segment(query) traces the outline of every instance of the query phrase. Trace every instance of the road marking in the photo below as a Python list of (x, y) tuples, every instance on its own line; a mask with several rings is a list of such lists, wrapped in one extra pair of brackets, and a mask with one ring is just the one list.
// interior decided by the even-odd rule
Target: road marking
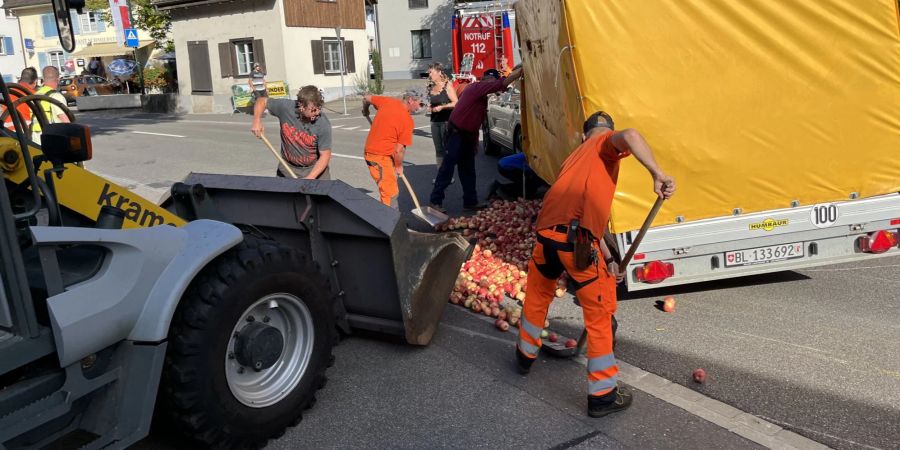
[(344, 130), (349, 131), (355, 130), (359, 128), (358, 126), (354, 126), (354, 127), (345, 128)]
[(359, 131), (365, 132), (369, 132), (370, 130), (370, 128), (366, 128)]
[(150, 135), (161, 136), (170, 137), (181, 138), (185, 138), (186, 136), (170, 134), (160, 133), (149, 132), (137, 131), (132, 131), (133, 133), (138, 134)]
[(417, 129), (416, 130), (429, 128), (432, 126), (430, 125), (425, 125), (427, 126), (423, 126), (415, 128), (413, 129)]
[(853, 445), (875, 450), (880, 450), (880, 448), (871, 446), (846, 439), (826, 433), (817, 430), (811, 429), (797, 425), (779, 421), (774, 419), (762, 416), (764, 419), (777, 424), (806, 431), (812, 433), (820, 435), (837, 440), (844, 442), (849, 443)]
[[(825, 445), (783, 428), (772, 421), (750, 414), (707, 396), (617, 359), (619, 370), (619, 377), (622, 382), (727, 430), (744, 438), (769, 448), (790, 449), (796, 448), (813, 449), (828, 449)], [(515, 341), (444, 323), (439, 327), (448, 328), (469, 335), (507, 344), (513, 345)], [(584, 355), (579, 355), (572, 360), (587, 368), (588, 362)], [(480, 321), (490, 323), (490, 319), (478, 317)]]
[(360, 160), (365, 160), (365, 158), (363, 157), (352, 155), (348, 155), (336, 153), (332, 152), (332, 156), (337, 157)]
[(337, 125), (332, 125), (332, 128), (341, 128), (344, 126), (339, 124)]

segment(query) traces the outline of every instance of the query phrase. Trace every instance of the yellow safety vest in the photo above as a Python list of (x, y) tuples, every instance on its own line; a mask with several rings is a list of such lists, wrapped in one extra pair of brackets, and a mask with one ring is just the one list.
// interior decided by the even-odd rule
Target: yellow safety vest
[[(46, 101), (40, 101), (40, 106), (43, 111), (48, 123), (56, 123), (56, 119), (53, 117), (52, 108), (54, 105)], [(35, 91), (35, 94), (42, 95), (49, 95), (58, 91), (55, 89), (48, 86), (42, 86)], [(42, 130), (40, 123), (36, 118), (33, 121), (32, 131), (39, 134)]]

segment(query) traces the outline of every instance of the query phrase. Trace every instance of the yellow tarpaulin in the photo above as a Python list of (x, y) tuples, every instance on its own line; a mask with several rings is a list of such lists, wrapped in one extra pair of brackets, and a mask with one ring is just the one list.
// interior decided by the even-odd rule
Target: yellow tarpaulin
[[(528, 159), (541, 176), (552, 182), (563, 160), (579, 142), (582, 119), (600, 108), (612, 114), (618, 129), (636, 128), (647, 138), (662, 168), (676, 178), (679, 191), (661, 210), (654, 226), (676, 223), (678, 215), (688, 221), (731, 215), (736, 207), (744, 213), (791, 207), (792, 200), (804, 205), (900, 191), (900, 47), (897, 0), (732, 0), (520, 0), (516, 5), (517, 24), (526, 77), (523, 111)], [(650, 177), (634, 158), (628, 158), (622, 167), (610, 227), (616, 233), (639, 228), (654, 200)]]

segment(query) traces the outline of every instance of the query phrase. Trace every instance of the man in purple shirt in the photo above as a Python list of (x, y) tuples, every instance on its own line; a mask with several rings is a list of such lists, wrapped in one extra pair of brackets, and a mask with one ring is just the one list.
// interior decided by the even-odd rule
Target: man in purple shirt
[(461, 95), (449, 118), (445, 147), (446, 154), (439, 169), (430, 198), (431, 206), (443, 211), (442, 204), (445, 196), (444, 191), (450, 184), (453, 174), (454, 168), (458, 166), (458, 172), (463, 190), (463, 202), (465, 210), (475, 210), (484, 208), (485, 204), (479, 204), (476, 191), (475, 158), (478, 142), (478, 134), (486, 115), (488, 95), (506, 90), (508, 86), (521, 77), (522, 73), (521, 67), (517, 66), (508, 77), (501, 79), (498, 70), (492, 69), (485, 71), (480, 82), (467, 86)]

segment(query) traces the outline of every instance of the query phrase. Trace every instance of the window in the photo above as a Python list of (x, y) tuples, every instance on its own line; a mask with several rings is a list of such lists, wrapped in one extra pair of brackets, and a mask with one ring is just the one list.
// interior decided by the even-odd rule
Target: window
[(62, 73), (64, 69), (65, 60), (63, 52), (59, 51), (52, 51), (48, 53), (49, 61), (49, 65), (57, 67)]
[(431, 50), (430, 30), (411, 30), (412, 40), (412, 55), (413, 59), (428, 59), (432, 57)]
[(237, 41), (233, 42), (233, 46), (236, 59), (236, 74), (239, 76), (247, 76), (253, 71), (253, 63), (255, 62), (253, 48), (253, 44), (252, 40), (247, 40), (245, 41)]
[[(319, 40), (315, 40), (311, 41), (311, 46), (313, 58), (313, 73), (325, 75), (338, 75), (342, 73), (341, 68), (340, 44), (336, 37), (323, 37)], [(344, 53), (343, 58), (343, 74), (355, 73), (354, 41), (343, 40), (343, 49)]]
[(80, 22), (81, 32), (86, 33), (96, 33), (102, 31), (99, 24), (101, 20), (101, 16), (99, 12), (87, 12), (78, 16)]
[(340, 58), (340, 43), (336, 40), (323, 40), (324, 64), (324, 69), (326, 74), (337, 73), (341, 73)]
[(417, 9), (428, 8), (428, 0), (408, 0), (408, 4), (410, 9)]

